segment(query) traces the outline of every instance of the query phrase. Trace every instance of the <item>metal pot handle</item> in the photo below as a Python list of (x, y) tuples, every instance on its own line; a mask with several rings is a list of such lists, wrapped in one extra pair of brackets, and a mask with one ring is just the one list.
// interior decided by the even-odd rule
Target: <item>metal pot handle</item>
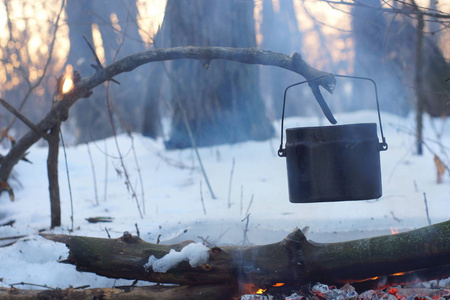
[[(367, 80), (373, 83), (375, 91), (375, 96), (377, 108), (378, 118), (379, 123), (380, 127), (380, 130), (382, 141), (379, 145), (379, 151), (385, 151), (389, 148), (385, 137), (383, 131), (381, 117), (379, 102), (378, 98), (378, 94), (376, 82), (372, 79), (367, 77), (352, 76), (344, 75), (334, 74), (335, 77), (347, 78), (354, 79)], [(279, 157), (286, 157), (286, 149), (283, 148), (284, 126), (285, 105), (286, 99), (287, 90), (292, 87), (317, 80), (328, 75), (323, 75), (314, 78), (293, 84), (287, 87), (284, 92), (283, 105), (282, 111), (281, 126), (281, 135), (280, 133), (281, 139), (280, 146), (278, 152)]]

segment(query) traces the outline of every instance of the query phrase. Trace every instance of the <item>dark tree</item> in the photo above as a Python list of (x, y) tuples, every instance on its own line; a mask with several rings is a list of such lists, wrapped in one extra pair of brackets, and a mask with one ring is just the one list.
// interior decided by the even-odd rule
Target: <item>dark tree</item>
[[(258, 67), (243, 65), (235, 62), (215, 61), (210, 66), (208, 61), (203, 62), (183, 60), (174, 62), (166, 65), (171, 86), (172, 120), (172, 130), (170, 138), (166, 143), (168, 149), (191, 147), (192, 143), (189, 134), (190, 130), (197, 146), (207, 146), (226, 143), (233, 143), (249, 140), (264, 140), (270, 138), (274, 132), (270, 122), (265, 113), (265, 108), (259, 90)], [(253, 12), (254, 5), (253, 1), (245, 0), (241, 1), (181, 0), (168, 0), (165, 15), (161, 31), (161, 43), (156, 46), (163, 47), (188, 46), (186, 45), (203, 46), (256, 47), (255, 26)]]
[[(136, 20), (138, 13), (135, 1), (103, 0), (90, 1), (86, 0), (68, 0), (66, 11), (69, 27), (70, 50), (67, 63), (73, 65), (74, 70), (80, 72), (82, 76), (88, 76), (96, 71), (89, 65), (94, 63), (93, 56), (82, 36), (84, 35), (92, 42), (92, 26), (96, 24), (101, 34), (105, 56), (105, 64), (109, 64), (115, 59), (144, 50), (143, 42), (139, 34)], [(109, 98), (112, 104), (113, 113), (120, 126), (128, 130), (138, 130), (142, 121), (141, 110), (145, 95), (144, 74), (142, 70), (138, 70), (132, 74), (126, 74), (116, 77), (121, 83), (120, 87), (114, 84), (110, 85), (110, 94)], [(105, 89), (97, 89), (89, 101), (82, 101), (73, 108), (78, 140), (82, 142), (106, 137), (112, 135), (111, 125), (106, 108), (106, 94)]]
[[(397, 113), (405, 112), (417, 102), (419, 89), (416, 77), (418, 42), (418, 22), (401, 15), (390, 15), (384, 16), (375, 9), (355, 7), (354, 11), (353, 26), (355, 33), (355, 74), (373, 77), (379, 85), (381, 106), (385, 110)], [(429, 35), (424, 35), (421, 48), (421, 66), (420, 74), (417, 74), (421, 81), (420, 92), (423, 98), (423, 110), (433, 117), (446, 116), (450, 114), (450, 84), (445, 82), (450, 66), (439, 48), (437, 39)], [(356, 105), (367, 105), (362, 100), (367, 98), (364, 93), (364, 86), (355, 85), (356, 95), (355, 99)], [(378, 0), (367, 0), (369, 4), (376, 7), (380, 5)], [(383, 20), (387, 17), (389, 21), (389, 29)], [(432, 28), (436, 28), (436, 23), (427, 23)], [(374, 36), (372, 41), (369, 36)]]
[[(398, 41), (392, 45), (386, 42), (386, 38), (390, 36), (387, 23), (384, 14), (375, 8), (381, 8), (381, 4), (379, 0), (363, 0), (360, 2), (366, 6), (354, 6), (352, 13), (353, 17), (352, 22), (354, 41), (355, 56), (354, 61), (354, 74), (357, 76), (364, 76), (369, 77), (376, 81), (378, 85), (380, 105), (383, 110), (395, 113), (405, 113), (407, 110), (407, 96), (406, 89), (402, 81), (405, 70), (398, 70), (400, 66), (395, 58), (389, 55), (392, 50), (388, 47), (397, 47)], [(374, 107), (374, 95), (373, 88), (367, 83), (353, 82), (353, 96), (349, 109), (354, 110), (365, 109)], [(396, 34), (391, 37), (399, 38)], [(401, 44), (402, 48), (407, 45)], [(396, 55), (403, 55), (401, 52)]]
[(167, 85), (167, 79), (164, 75), (165, 71), (161, 63), (155, 63), (149, 66), (148, 79), (147, 91), (145, 101), (143, 114), (142, 133), (145, 136), (153, 138), (156, 138), (162, 134), (161, 117), (161, 105), (164, 101), (162, 100), (163, 96), (163, 85)]
[[(269, 49), (273, 51), (290, 55), (295, 52), (301, 52), (302, 35), (298, 29), (297, 18), (292, 0), (279, 1), (279, 11), (275, 11), (272, 0), (263, 0), (261, 32), (263, 39), (261, 45), (261, 49)], [(301, 81), (301, 77), (286, 71), (270, 67), (261, 69), (261, 90), (264, 94), (263, 96), (272, 106), (273, 113), (276, 119), (281, 118), (282, 100), (284, 90), (287, 86), (296, 82)], [(311, 103), (316, 104), (311, 101), (307, 101), (300, 103), (297, 101), (287, 101), (286, 115), (298, 115), (305, 110), (304, 104)], [(301, 92), (296, 92), (297, 95)], [(311, 96), (310, 92), (306, 90)]]
[[(162, 104), (167, 102), (167, 89), (170, 85), (166, 73), (167, 69), (162, 62), (157, 62), (148, 66), (147, 91), (145, 101), (143, 114), (142, 133), (145, 136), (155, 138), (162, 135), (161, 115), (164, 105)], [(162, 43), (161, 38), (161, 33), (159, 30), (153, 38), (153, 47), (156, 48)]]

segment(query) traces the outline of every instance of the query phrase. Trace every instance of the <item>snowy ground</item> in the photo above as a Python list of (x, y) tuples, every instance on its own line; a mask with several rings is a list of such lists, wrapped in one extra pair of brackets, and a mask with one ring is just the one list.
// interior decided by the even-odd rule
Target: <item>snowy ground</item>
[[(245, 215), (250, 212), (247, 237), (250, 243), (261, 244), (279, 241), (296, 227), (310, 226), (309, 238), (320, 242), (345, 240), (390, 233), (391, 228), (403, 231), (428, 225), (423, 196), (426, 192), (430, 219), (434, 223), (448, 220), (450, 209), (450, 182), (448, 174), (444, 174), (444, 183), (437, 184), (433, 156), (426, 148), (423, 156), (414, 156), (413, 117), (404, 119), (383, 113), (383, 122), (389, 150), (381, 153), (383, 184), (383, 197), (377, 200), (310, 204), (293, 204), (288, 201), (287, 179), (285, 160), (275, 155), (279, 145), (279, 137), (265, 142), (251, 142), (200, 149), (200, 154), (214, 193), (217, 199), (212, 199), (192, 149), (166, 152), (163, 143), (135, 135), (133, 141), (123, 134), (117, 138), (125, 158), (125, 164), (138, 195), (141, 210), (145, 210), (145, 216), (141, 218), (136, 204), (126, 187), (124, 176), (119, 176), (117, 171), (122, 169), (113, 138), (89, 144), (97, 176), (95, 181), (86, 145), (67, 147), (67, 153), (73, 199), (74, 233), (68, 233), (71, 226), (71, 208), (63, 152), (60, 156), (60, 178), (63, 227), (49, 231), (50, 213), (46, 172), (46, 148), (34, 146), (28, 156), (33, 164), (19, 162), (14, 173), (21, 183), (13, 182), (16, 194), (16, 202), (10, 202), (6, 192), (0, 197), (0, 224), (15, 219), (14, 225), (0, 227), (0, 238), (18, 235), (28, 235), (9, 247), (0, 247), (0, 286), (23, 282), (63, 288), (73, 286), (109, 287), (129, 283), (129, 281), (107, 279), (88, 273), (77, 272), (74, 266), (57, 263), (69, 253), (64, 245), (45, 240), (38, 235), (39, 231), (101, 237), (107, 238), (106, 227), (112, 238), (120, 237), (125, 230), (136, 234), (136, 223), (142, 239), (154, 243), (161, 234), (161, 243), (172, 243), (190, 239), (199, 242), (199, 236), (216, 245), (240, 244), (244, 241)], [(437, 139), (436, 132), (442, 133), (442, 145), (450, 147), (450, 124), (437, 120), (433, 123), (427, 119), (425, 123), (427, 142), (435, 152), (442, 156), (441, 148), (432, 141)], [(368, 111), (336, 116), (339, 123), (376, 122), (376, 113)], [(312, 126), (324, 123), (314, 118), (296, 118), (286, 120), (286, 127)], [(103, 216), (115, 218), (112, 223), (89, 224), (85, 218)], [(133, 144), (144, 185), (143, 197), (132, 146)], [(230, 207), (228, 207), (228, 192), (233, 159), (235, 163), (231, 188)], [(95, 182), (97, 188), (98, 206), (96, 202)], [(203, 197), (206, 214), (202, 206)]]

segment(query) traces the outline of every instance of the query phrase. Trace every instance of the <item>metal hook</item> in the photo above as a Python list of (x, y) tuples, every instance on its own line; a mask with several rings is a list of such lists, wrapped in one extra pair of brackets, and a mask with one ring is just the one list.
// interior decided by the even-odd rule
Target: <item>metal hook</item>
[[(388, 145), (384, 136), (382, 125), (380, 109), (378, 97), (378, 92), (376, 83), (373, 79), (366, 77), (353, 76), (334, 74), (335, 77), (347, 78), (354, 79), (367, 80), (372, 82), (374, 86), (376, 103), (377, 107), (378, 119), (380, 126), (380, 131), (382, 140), (379, 150), (381, 151), (385, 151), (388, 149)], [(286, 149), (283, 149), (284, 125), (285, 106), (286, 100), (287, 90), (292, 87), (317, 80), (326, 76), (327, 75), (323, 75), (318, 77), (293, 84), (287, 87), (284, 92), (283, 105), (282, 111), (281, 126), (281, 132), (280, 136), (281, 136), (280, 146), (278, 152), (279, 157), (286, 157)]]

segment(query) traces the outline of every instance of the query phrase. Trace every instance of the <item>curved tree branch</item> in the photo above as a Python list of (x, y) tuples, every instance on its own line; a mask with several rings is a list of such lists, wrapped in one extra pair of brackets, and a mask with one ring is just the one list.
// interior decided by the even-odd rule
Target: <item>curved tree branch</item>
[[(47, 132), (61, 122), (67, 120), (70, 107), (79, 99), (87, 97), (92, 93), (91, 90), (105, 81), (112, 80), (114, 76), (125, 72), (129, 72), (142, 65), (152, 62), (185, 59), (196, 59), (201, 61), (205, 66), (209, 66), (211, 61), (218, 59), (234, 61), (247, 64), (255, 64), (276, 66), (299, 74), (308, 80), (321, 76), (324, 76), (315, 82), (332, 94), (336, 82), (333, 74), (324, 72), (311, 67), (304, 61), (299, 53), (295, 53), (290, 57), (286, 55), (274, 52), (250, 48), (206, 47), (199, 47), (189, 46), (187, 47), (179, 47), (151, 50), (130, 55), (109, 65), (102, 69), (97, 70), (97, 72), (91, 76), (83, 79), (76, 84), (76, 86), (60, 100), (36, 126), (42, 131)], [(0, 181), (7, 181), (14, 165), (18, 162), (27, 150), (42, 137), (35, 130), (31, 130), (21, 137), (17, 142), (3, 159), (0, 169)]]

